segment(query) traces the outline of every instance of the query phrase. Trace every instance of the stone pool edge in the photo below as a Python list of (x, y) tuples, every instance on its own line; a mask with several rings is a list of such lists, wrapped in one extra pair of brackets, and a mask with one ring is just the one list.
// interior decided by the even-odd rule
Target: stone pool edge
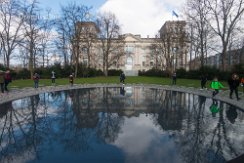
[[(34, 88), (26, 87), (28, 88), (16, 89), (11, 89), (11, 91), (0, 95), (0, 104), (19, 99), (39, 94), (43, 93), (60, 91), (67, 90), (86, 88), (108, 87), (120, 87), (123, 85), (119, 84), (76, 84), (72, 86), (68, 85), (48, 86), (40, 87), (36, 89)], [(211, 98), (212, 96), (212, 91), (210, 90), (201, 90), (198, 88), (179, 86), (166, 85), (146, 84), (127, 84), (123, 87), (140, 87), (153, 88), (181, 92), (193, 94), (208, 97), (206, 98)], [(244, 94), (242, 93), (240, 94), (241, 100), (237, 101), (235, 98), (231, 99), (229, 97), (229, 90), (224, 90), (226, 91), (222, 91), (214, 98), (217, 100), (230, 104), (239, 108), (243, 110), (244, 112)]]

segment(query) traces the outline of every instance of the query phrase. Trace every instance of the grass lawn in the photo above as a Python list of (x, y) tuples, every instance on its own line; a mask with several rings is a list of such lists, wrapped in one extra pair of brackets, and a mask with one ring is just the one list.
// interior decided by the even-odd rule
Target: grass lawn
[[(125, 83), (134, 84), (150, 84), (167, 85), (171, 85), (172, 81), (172, 79), (170, 78), (154, 77), (134, 76), (130, 76), (126, 77)], [(119, 84), (119, 77), (117, 76), (112, 76), (108, 77), (104, 77), (84, 78), (75, 78), (74, 80), (74, 84), (86, 84), (105, 83), (115, 83)], [(9, 85), (10, 88), (19, 88), (31, 87), (35, 86), (33, 80), (29, 79), (27, 80), (13, 80)], [(200, 88), (200, 80), (184, 79), (177, 79), (177, 85), (180, 86), (192, 87), (196, 88)], [(56, 80), (56, 85), (65, 85), (69, 84), (69, 79), (67, 78), (59, 78), (57, 79)], [(50, 86), (51, 84), (51, 79), (40, 79), (39, 84), (41, 86)], [(221, 82), (225, 87), (225, 89), (228, 89), (228, 85), (225, 81), (221, 81)], [(212, 81), (208, 81), (206, 85), (209, 89), (210, 82)]]

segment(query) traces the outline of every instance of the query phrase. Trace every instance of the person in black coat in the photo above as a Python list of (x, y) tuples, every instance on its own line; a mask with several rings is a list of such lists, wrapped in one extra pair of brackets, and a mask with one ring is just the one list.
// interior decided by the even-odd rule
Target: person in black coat
[(202, 75), (201, 78), (201, 89), (206, 89), (207, 77), (204, 75)]
[(120, 75), (120, 83), (124, 84), (125, 80), (126, 76), (125, 78), (125, 75), (123, 71)]
[(238, 87), (240, 84), (239, 77), (235, 72), (228, 81), (228, 83), (230, 90), (230, 95), (229, 95), (232, 100), (232, 95), (234, 91), (237, 99), (237, 100), (241, 100), (240, 99), (238, 95)]

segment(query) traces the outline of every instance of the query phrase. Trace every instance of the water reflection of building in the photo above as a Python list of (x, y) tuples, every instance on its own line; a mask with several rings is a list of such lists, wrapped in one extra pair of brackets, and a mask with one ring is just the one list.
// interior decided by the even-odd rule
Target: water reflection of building
[[(130, 117), (133, 116), (138, 116), (142, 112), (149, 113), (153, 113), (160, 112), (159, 121), (164, 128), (179, 129), (184, 112), (184, 106), (186, 106), (186, 99), (189, 95), (172, 91), (168, 91), (157, 89), (145, 89), (142, 87), (124, 87), (124, 95), (121, 95), (121, 88), (110, 88), (106, 87), (104, 88), (99, 88), (90, 90), (86, 90), (86, 93), (74, 93), (77, 95), (73, 96), (77, 99), (72, 102), (78, 101), (78, 106), (74, 107), (78, 110), (74, 110), (78, 117), (85, 117), (87, 110), (94, 112), (102, 112), (106, 111), (119, 113), (122, 117), (122, 115)], [(94, 121), (97, 121), (97, 117), (94, 115), (90, 115)], [(76, 103), (72, 105), (77, 105)], [(90, 125), (93, 123), (91, 121)]]
[(180, 130), (182, 127), (182, 122), (185, 112), (186, 112), (185, 108), (187, 99), (187, 94), (173, 91), (157, 90), (155, 90), (153, 95), (152, 93), (151, 96), (152, 97), (148, 97), (145, 99), (152, 99), (150, 100), (157, 102), (155, 103), (159, 103), (155, 106), (158, 107), (158, 114), (157, 121), (160, 126), (165, 130)]
[[(174, 91), (168, 91), (160, 89), (151, 89), (140, 87), (124, 87), (124, 95), (121, 95), (121, 87), (103, 87), (105, 88), (82, 89), (75, 93), (75, 89), (73, 93), (73, 102), (76, 108), (74, 111), (77, 117), (81, 119), (78, 125), (91, 127), (95, 126), (98, 121), (98, 112), (104, 112), (117, 113), (119, 116), (136, 117), (141, 113), (154, 113), (158, 114), (157, 123), (165, 130), (178, 130), (182, 128), (182, 122), (183, 118), (188, 111), (185, 109), (190, 109), (191, 106), (197, 107), (198, 111), (203, 111), (205, 105), (206, 99), (203, 101), (199, 100), (199, 96), (186, 93), (182, 93)], [(243, 119), (243, 113), (237, 116)]]

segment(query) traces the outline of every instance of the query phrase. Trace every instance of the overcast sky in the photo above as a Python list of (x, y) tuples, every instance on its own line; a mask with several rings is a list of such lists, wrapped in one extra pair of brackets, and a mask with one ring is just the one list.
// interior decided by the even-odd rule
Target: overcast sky
[(172, 12), (173, 10), (179, 15), (178, 19), (182, 19), (182, 11), (181, 7), (186, 0), (107, 0), (99, 9), (99, 11), (110, 11), (116, 15), (119, 21), (122, 26), (122, 32), (124, 33), (141, 34), (144, 38), (148, 35), (153, 38), (165, 21), (174, 19), (175, 21), (177, 18), (172, 16)]
[[(170, 20), (183, 19), (182, 14), (183, 16), (182, 6), (186, 0), (76, 0), (77, 4), (83, 4), (87, 6), (93, 6), (93, 12), (96, 13), (103, 11), (109, 11), (115, 14), (119, 21), (122, 28), (122, 33), (141, 34), (143, 38), (148, 36), (154, 37), (165, 21)], [(40, 4), (44, 7), (51, 7), (54, 13), (58, 13), (61, 5), (65, 5), (72, 1), (68, 0), (39, 0)], [(173, 9), (179, 16), (178, 18), (172, 16)]]

